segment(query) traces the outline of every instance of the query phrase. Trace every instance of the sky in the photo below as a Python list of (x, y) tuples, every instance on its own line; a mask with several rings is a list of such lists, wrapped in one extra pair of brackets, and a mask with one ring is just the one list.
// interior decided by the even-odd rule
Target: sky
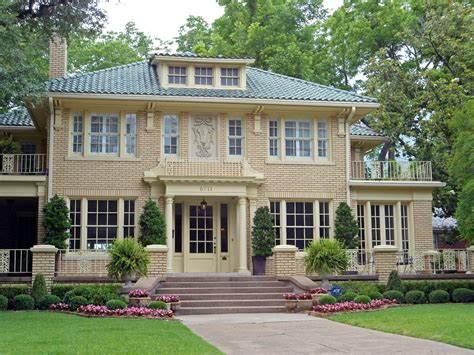
[[(108, 24), (105, 30), (122, 31), (126, 23), (132, 21), (137, 25), (138, 29), (155, 38), (159, 38), (163, 40), (170, 40), (177, 36), (179, 27), (184, 24), (189, 15), (202, 16), (207, 22), (211, 23), (223, 14), (223, 8), (219, 6), (215, 0), (175, 0), (171, 1), (161, 0), (112, 0), (102, 2), (102, 6), (108, 14)], [(342, 4), (343, 0), (324, 0), (324, 4), (329, 10), (333, 10)]]

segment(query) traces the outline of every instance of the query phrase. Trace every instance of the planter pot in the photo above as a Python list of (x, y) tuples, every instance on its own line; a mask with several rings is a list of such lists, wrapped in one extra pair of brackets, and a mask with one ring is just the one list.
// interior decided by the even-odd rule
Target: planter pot
[(180, 308), (180, 302), (174, 302), (170, 303), (170, 310), (174, 312), (176, 315), (179, 312)]
[(295, 312), (297, 310), (298, 306), (298, 300), (286, 300), (285, 302), (286, 310), (289, 312)]
[(124, 283), (124, 288), (131, 288), (132, 286), (132, 280), (135, 279), (136, 274), (134, 273), (129, 273), (131, 274), (127, 274), (123, 275), (122, 279)]
[(298, 311), (302, 311), (311, 310), (313, 305), (313, 301), (311, 300), (298, 300), (298, 308), (297, 306)]
[(137, 298), (139, 297), (131, 297), (130, 296), (129, 301), (130, 306), (141, 307), (147, 307), (151, 301), (151, 298), (149, 297)]
[(253, 269), (253, 275), (265, 275), (266, 263), (266, 257), (262, 256), (254, 256), (252, 257)]
[(319, 301), (321, 297), (327, 295), (325, 294), (313, 294), (312, 297), (312, 304), (315, 305), (319, 304)]

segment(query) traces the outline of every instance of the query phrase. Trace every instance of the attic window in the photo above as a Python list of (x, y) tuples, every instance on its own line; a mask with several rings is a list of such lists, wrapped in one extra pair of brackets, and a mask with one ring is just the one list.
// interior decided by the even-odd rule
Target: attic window
[(195, 84), (198, 85), (212, 85), (213, 83), (213, 71), (212, 67), (196, 67), (195, 70)]
[(168, 73), (168, 83), (171, 84), (186, 84), (187, 80), (186, 81), (187, 75), (187, 69), (186, 67), (174, 66), (169, 66)]
[(221, 68), (221, 85), (224, 86), (238, 86), (239, 84), (239, 69), (237, 68)]

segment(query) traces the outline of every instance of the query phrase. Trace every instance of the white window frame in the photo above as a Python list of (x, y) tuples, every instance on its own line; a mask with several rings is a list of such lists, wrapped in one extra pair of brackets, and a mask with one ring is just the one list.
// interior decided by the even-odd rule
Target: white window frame
[[(241, 78), (240, 79), (241, 72), (240, 68), (231, 66), (229, 67), (220, 67), (220, 86), (231, 87), (238, 87), (240, 86)], [(234, 74), (235, 69), (237, 71), (237, 75)], [(234, 80), (237, 80), (237, 84), (234, 84)], [(231, 71), (231, 75), (228, 75), (229, 71)], [(230, 80), (230, 85), (229, 83)]]
[[(282, 227), (281, 223), (282, 219), (282, 212), (281, 208), (282, 204), (282, 201), (275, 200), (271, 200), (269, 203), (269, 208), (271, 216), (272, 214), (273, 220), (273, 228), (275, 236), (275, 245), (280, 245), (282, 242)], [(277, 237), (278, 234), (278, 239)]]
[[(121, 148), (120, 140), (121, 134), (121, 115), (118, 113), (107, 113), (95, 112), (90, 114), (90, 119), (88, 123), (89, 129), (88, 150), (89, 154), (94, 155), (98, 155), (119, 156)], [(116, 151), (106, 152), (108, 144), (112, 147), (108, 142), (111, 138), (116, 138), (117, 143), (116, 147)], [(92, 132), (93, 117), (101, 118), (98, 123), (101, 128), (100, 132)], [(112, 132), (106, 130), (108, 129), (110, 130), (108, 119), (116, 119), (117, 132)], [(98, 145), (99, 151), (94, 153), (91, 148), (92, 148), (92, 140), (96, 135), (99, 139)]]
[[(229, 158), (239, 158), (244, 156), (245, 152), (245, 125), (244, 121), (241, 117), (237, 116), (230, 116), (227, 121), (227, 154)], [(237, 134), (231, 135), (230, 133), (231, 125), (231, 121), (235, 121), (240, 122), (241, 135), (235, 135)], [(240, 140), (240, 146), (241, 150), (240, 154), (231, 154), (231, 141), (234, 140), (236, 144)], [(237, 144), (235, 147), (237, 148)]]
[[(395, 213), (395, 204), (388, 203), (383, 205), (383, 215), (384, 221), (383, 230), (384, 238), (383, 242), (385, 246), (386, 245), (396, 246), (396, 235), (395, 220), (396, 222)], [(390, 243), (387, 238), (390, 236)], [(390, 212), (391, 208), (391, 214), (386, 212)]]
[[(280, 120), (278, 119), (270, 119), (268, 125), (268, 154), (271, 159), (276, 159), (280, 158), (281, 150), (280, 142), (281, 130)], [(272, 154), (272, 149), (275, 150), (276, 148), (276, 154)], [(272, 130), (276, 130), (276, 135), (272, 134)], [(276, 124), (276, 126), (272, 127), (272, 123)], [(273, 142), (274, 146), (272, 148), (272, 144)]]
[[(106, 248), (93, 249), (88, 247), (89, 237), (89, 233), (88, 235), (89, 228), (96, 228), (96, 241), (102, 238), (98, 238), (98, 228), (106, 228), (107, 238), (103, 238), (111, 245), (113, 241), (118, 239), (120, 226), (120, 215), (119, 200), (110, 199), (104, 198), (98, 198), (96, 199), (88, 199), (87, 202), (86, 223), (85, 230), (86, 242), (85, 242), (87, 250), (102, 250), (104, 251), (108, 249)], [(106, 214), (107, 224), (99, 224), (99, 202), (107, 200), (107, 210), (104, 212), (100, 212), (100, 214)], [(97, 211), (93, 212), (89, 211), (89, 202), (93, 202), (91, 201), (96, 201), (97, 205)], [(96, 216), (96, 224), (89, 224), (89, 214), (93, 214), (94, 212)], [(116, 202), (117, 207), (116, 212), (110, 212), (109, 205), (110, 202)], [(116, 224), (109, 224), (109, 216), (116, 213)], [(109, 237), (109, 229), (112, 230), (115, 228), (115, 237)]]
[[(318, 206), (317, 210), (318, 214), (318, 219), (317, 224), (318, 232), (319, 239), (330, 239), (332, 238), (332, 229), (331, 216), (332, 218), (331, 209), (331, 203), (330, 201), (318, 200), (317, 202)], [(323, 204), (327, 205), (327, 210), (323, 211), (321, 207), (322, 205)], [(323, 238), (322, 235), (322, 231), (326, 231), (324, 233), (325, 235), (327, 230), (327, 234), (328, 235)], [(324, 226), (321, 222), (322, 217), (325, 221), (325, 222)], [(328, 223), (326, 225), (326, 218)]]
[[(185, 65), (169, 65), (168, 68), (167, 78), (168, 80), (168, 84), (172, 85), (183, 86), (188, 85), (188, 72), (189, 68)], [(179, 73), (175, 72), (176, 69), (179, 69)], [(175, 82), (175, 80), (178, 80), (179, 78), (179, 82)], [(184, 83), (183, 81), (182, 83), (183, 79), (184, 77)], [(183, 70), (184, 68), (184, 72), (183, 74)], [(172, 79), (174, 80), (169, 80)]]
[[(73, 112), (72, 115), (70, 133), (71, 131), (71, 153), (74, 155), (83, 155), (85, 150), (84, 138), (85, 124), (85, 115), (81, 112)], [(80, 151), (75, 151), (76, 144), (80, 146)], [(79, 130), (76, 128), (80, 126)], [(80, 123), (76, 122), (80, 120)], [(77, 143), (76, 140), (77, 137)]]
[[(316, 133), (315, 135), (316, 137), (315, 152), (314, 152), (316, 159), (322, 159), (327, 160), (329, 157), (329, 125), (327, 121), (328, 120), (316, 120), (315, 129), (316, 127)], [(321, 134), (322, 132), (320, 125), (324, 125), (324, 129), (325, 135)], [(326, 150), (324, 155), (320, 155), (320, 153), (321, 149), (322, 149)], [(322, 145), (325, 148), (321, 148)]]
[[(125, 114), (124, 123), (125, 127), (124, 128), (125, 144), (124, 142), (125, 151), (125, 155), (136, 156), (137, 152), (137, 125), (138, 123), (137, 116), (134, 112)], [(131, 120), (129, 123), (129, 119)]]
[[(214, 74), (215, 68), (211, 66), (195, 66), (194, 69), (194, 85), (199, 86), (214, 86)], [(203, 75), (202, 71), (204, 70), (206, 71)], [(208, 70), (210, 70), (210, 74), (209, 76)], [(202, 80), (206, 81), (204, 82), (206, 83), (202, 83)], [(209, 78), (210, 79), (210, 83), (208, 83)], [(200, 81), (199, 83), (197, 82)]]
[[(301, 200), (292, 200), (290, 201), (286, 201), (286, 213), (284, 217), (286, 222), (285, 224), (286, 228), (286, 243), (289, 245), (296, 245), (296, 240), (302, 240), (305, 242), (310, 242), (315, 240), (314, 219), (315, 210), (313, 201)], [(290, 244), (289, 239), (288, 232), (291, 228), (295, 230), (295, 235), (294, 240), (295, 244)], [(304, 229), (304, 238), (297, 238), (296, 235), (297, 229)], [(296, 212), (296, 207), (298, 203), (303, 203), (303, 212), (301, 213)], [(303, 225), (296, 224), (297, 216), (302, 215), (304, 221)], [(295, 209), (293, 213), (288, 213), (288, 204), (295, 204)], [(294, 220), (294, 225), (288, 225), (288, 216), (293, 214)], [(306, 212), (306, 204), (312, 205), (311, 206), (312, 213)], [(311, 225), (306, 225), (307, 216), (311, 216)], [(312, 239), (306, 238), (307, 231), (311, 231)], [(281, 212), (281, 206), (280, 209)]]
[[(136, 225), (137, 214), (136, 207), (136, 200), (134, 199), (124, 199), (123, 202), (124, 206), (123, 211), (123, 225), (118, 227), (122, 229), (123, 233), (123, 237), (130, 237), (134, 238), (137, 230)], [(127, 230), (133, 230), (133, 233), (128, 233), (124, 232)], [(132, 218), (132, 217), (133, 215), (133, 223), (129, 223)], [(133, 206), (133, 211), (131, 210), (131, 206)], [(127, 205), (128, 207), (128, 212), (127, 209)], [(119, 221), (120, 223), (120, 218)]]
[[(80, 249), (81, 244), (82, 226), (82, 213), (84, 213), (82, 210), (82, 199), (69, 199), (69, 206), (70, 214), (69, 214), (71, 222), (71, 228), (69, 229), (70, 237), (68, 241), (68, 250), (75, 250)], [(79, 241), (79, 248), (71, 248), (71, 241)], [(72, 207), (73, 203), (75, 205), (74, 210)], [(78, 218), (80, 223), (76, 223)]]
[[(282, 126), (282, 131), (284, 131), (284, 137), (283, 141), (284, 151), (282, 151), (282, 156), (284, 153), (285, 159), (292, 159), (309, 160), (313, 158), (314, 146), (314, 142), (313, 124), (312, 120), (308, 119), (284, 119), (284, 126)], [(286, 132), (287, 130), (287, 124), (296, 123), (294, 128), (295, 132), (295, 137), (288, 137)], [(294, 142), (295, 146), (295, 155), (287, 155), (287, 142)], [(309, 156), (302, 155), (303, 151), (304, 143), (302, 142), (309, 142)], [(310, 136), (306, 137), (300, 135), (302, 129), (309, 132)], [(304, 124), (309, 124), (309, 127), (300, 127)]]
[[(162, 155), (165, 156), (179, 156), (180, 152), (180, 118), (178, 114), (164, 114), (162, 118), (162, 128), (163, 126), (162, 135)], [(171, 132), (167, 133), (165, 130), (166, 120), (169, 117), (175, 117), (177, 122), (177, 126), (176, 124), (177, 129), (175, 133)], [(166, 151), (166, 147), (168, 146), (172, 147), (171, 141), (169, 145), (166, 144), (166, 140), (167, 138), (171, 139), (176, 138), (176, 152), (174, 153), (167, 153)]]

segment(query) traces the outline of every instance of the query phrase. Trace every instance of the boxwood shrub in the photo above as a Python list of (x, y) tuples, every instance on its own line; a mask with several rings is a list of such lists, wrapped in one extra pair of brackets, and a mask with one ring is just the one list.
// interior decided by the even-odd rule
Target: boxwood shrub
[(474, 291), (466, 288), (458, 288), (453, 291), (453, 301), (457, 303), (463, 303), (474, 302)]
[(423, 281), (402, 281), (402, 292), (405, 294), (410, 291), (415, 290), (423, 291), (428, 296), (432, 291), (437, 290), (442, 290), (447, 291), (450, 295), (450, 299), (452, 300), (453, 291), (458, 288), (464, 288), (474, 290), (474, 281), (466, 280), (441, 280), (437, 281), (433, 280), (427, 280)]
[(383, 296), (385, 299), (389, 299), (391, 300), (395, 299), (399, 305), (400, 304), (405, 303), (405, 298), (403, 294), (399, 291), (393, 290), (389, 290), (384, 293)]
[(111, 299), (113, 300), (109, 300), (106, 304), (107, 308), (112, 309), (110, 310), (122, 309), (127, 308), (127, 304), (122, 300), (118, 299)]
[(429, 302), (432, 303), (445, 303), (449, 302), (449, 299), (450, 297), (448, 292), (444, 290), (433, 290), (429, 295)]
[(341, 296), (338, 297), (338, 302), (344, 302), (353, 301), (356, 296), (357, 298), (357, 294), (355, 292), (351, 291), (346, 291), (348, 292), (344, 292)]
[(375, 282), (353, 281), (346, 281), (344, 282), (338, 282), (338, 285), (340, 285), (343, 291), (343, 293), (350, 291), (351, 291), (357, 294), (363, 294), (367, 295), (371, 292), (379, 292), (379, 290), (378, 286)]
[(382, 293), (378, 292), (372, 292), (367, 295), (373, 300), (382, 300), (384, 298)]
[(335, 304), (337, 301), (335, 297), (331, 295), (324, 295), (319, 298), (319, 303), (320, 305), (331, 304)]
[(360, 295), (356, 297), (355, 296), (354, 302), (357, 303), (367, 304), (371, 302), (371, 298), (369, 296), (365, 295)]
[(81, 296), (73, 296), (69, 301), (70, 309), (74, 311), (81, 306), (83, 306), (89, 304), (88, 300), (85, 297)]
[(7, 310), (8, 306), (8, 300), (5, 296), (1, 295), (0, 296), (0, 311), (4, 311)]
[(149, 303), (148, 308), (153, 309), (158, 309), (167, 310), (167, 304), (165, 302), (161, 301), (153, 301)]
[(80, 296), (85, 298), (89, 304), (100, 305), (105, 305), (110, 300), (119, 298), (118, 290), (120, 286), (112, 285), (84, 285), (80, 286), (76, 286), (71, 290), (66, 292), (63, 298), (64, 302), (69, 304), (73, 297)]
[(13, 286), (4, 286), (0, 287), (0, 295), (5, 296), (8, 300), (8, 308), (12, 309), (14, 305), (13, 304), (14, 297), (21, 294), (29, 294), (28, 287), (25, 285), (15, 285)]
[(411, 304), (425, 304), (427, 300), (426, 299), (425, 293), (422, 291), (414, 290), (406, 293), (405, 297), (406, 303)]
[(17, 310), (33, 310), (34, 308), (34, 299), (29, 295), (23, 294), (21, 294), (14, 297), (14, 309)]
[(48, 310), (50, 305), (59, 303), (62, 301), (61, 300), (58, 296), (54, 295), (44, 295), (44, 296), (40, 298), (37, 304), (37, 307), (41, 310)]

